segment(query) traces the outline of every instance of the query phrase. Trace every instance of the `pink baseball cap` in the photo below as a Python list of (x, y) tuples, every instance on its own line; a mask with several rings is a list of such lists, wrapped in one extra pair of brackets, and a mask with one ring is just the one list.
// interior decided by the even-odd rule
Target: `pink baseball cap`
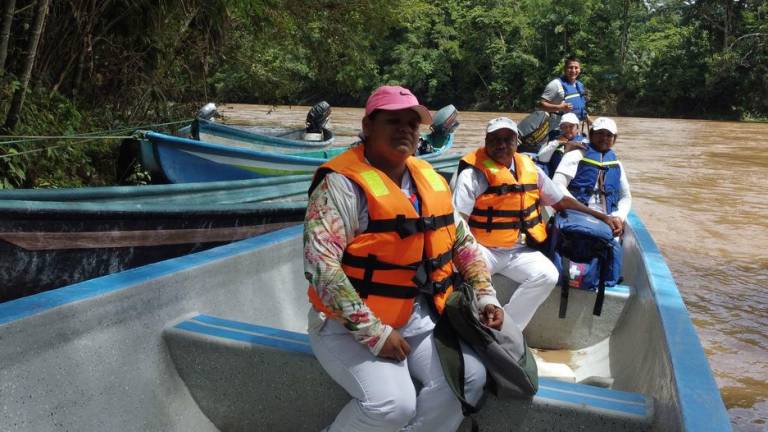
[(419, 103), (417, 99), (410, 90), (400, 86), (379, 86), (369, 97), (366, 103), (365, 110), (366, 117), (376, 110), (381, 110), (394, 111), (404, 109), (411, 109), (415, 111), (419, 114), (422, 124), (431, 124), (432, 120), (432, 116), (427, 108)]

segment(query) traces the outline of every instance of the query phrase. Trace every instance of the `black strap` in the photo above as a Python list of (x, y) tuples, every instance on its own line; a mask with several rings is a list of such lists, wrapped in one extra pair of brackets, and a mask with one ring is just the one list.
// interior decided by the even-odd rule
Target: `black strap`
[(568, 258), (562, 257), (561, 261), (562, 265), (563, 271), (560, 276), (561, 292), (561, 296), (559, 310), (559, 318), (564, 319), (566, 316), (568, 301), (569, 292), (568, 275), (569, 270), (570, 266), (570, 261)]
[(605, 283), (608, 277), (608, 263), (612, 261), (613, 257), (613, 250), (612, 245), (609, 245), (605, 253), (600, 256), (598, 260), (601, 269), (597, 295), (593, 311), (593, 315), (599, 316), (601, 315), (605, 294)]
[(522, 210), (496, 210), (492, 207), (487, 207), (486, 209), (476, 208), (478, 207), (473, 208), (471, 215), (474, 216), (487, 216), (498, 217), (515, 217), (520, 219), (524, 219), (538, 209), (539, 205), (538, 201), (529, 207)]
[(429, 273), (442, 266), (453, 259), (453, 250), (449, 249), (448, 251), (432, 259), (427, 259), (404, 265), (391, 263), (379, 260), (376, 255), (370, 254), (366, 257), (355, 256), (345, 251), (341, 261), (342, 264), (354, 267), (377, 270), (417, 270), (422, 267)]
[(513, 229), (521, 229), (526, 230), (535, 226), (542, 221), (542, 217), (539, 213), (536, 217), (524, 221), (502, 222), (479, 222), (469, 218), (468, 225), (471, 227), (479, 229), (484, 229), (488, 231), (494, 230)]
[(443, 292), (453, 285), (454, 281), (454, 276), (450, 275), (440, 281), (430, 281), (427, 285), (419, 287), (415, 286), (407, 286), (374, 282), (370, 280), (360, 279), (350, 277), (349, 279), (353, 286), (358, 292), (361, 298), (366, 298), (371, 295), (375, 295), (385, 297), (405, 299), (412, 299), (422, 292), (430, 296), (439, 293)]
[(538, 184), (503, 184), (501, 185), (488, 187), (482, 194), (494, 194), (501, 195), (511, 193), (516, 193), (529, 191), (538, 189)]
[[(431, 277), (431, 273), (435, 270), (441, 267), (452, 260), (453, 256), (453, 251), (452, 248), (435, 258), (431, 259), (425, 259), (415, 265), (416, 273), (412, 279), (413, 282), (420, 287), (429, 289), (426, 285), (432, 282)], [(441, 292), (448, 288), (447, 287), (439, 291), (434, 292)]]
[(401, 239), (409, 236), (418, 232), (434, 231), (446, 226), (452, 225), (454, 221), (453, 213), (437, 216), (425, 216), (418, 218), (408, 218), (404, 215), (397, 215), (395, 219), (391, 219), (373, 220), (369, 221), (366, 233), (389, 232), (397, 232)]

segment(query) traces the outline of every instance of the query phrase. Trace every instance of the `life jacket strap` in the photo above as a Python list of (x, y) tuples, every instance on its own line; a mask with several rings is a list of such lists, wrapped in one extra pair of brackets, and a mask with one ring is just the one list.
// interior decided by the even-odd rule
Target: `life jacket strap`
[(414, 299), (420, 292), (430, 296), (443, 292), (453, 285), (454, 279), (454, 275), (450, 275), (440, 281), (430, 281), (425, 285), (416, 287), (382, 283), (352, 278), (349, 279), (353, 286), (359, 294), (361, 298), (365, 299), (371, 295), (393, 298), (406, 299)]
[(490, 216), (495, 217), (514, 217), (520, 219), (525, 219), (539, 208), (538, 201), (527, 208), (520, 210), (496, 210), (491, 207), (484, 209), (474, 207), (471, 216), (486, 217)]
[(618, 190), (612, 190), (608, 191), (603, 188), (599, 189), (587, 187), (573, 187), (569, 186), (568, 189), (571, 193), (576, 194), (580, 194), (593, 195), (602, 194), (606, 196), (611, 196), (620, 194)]
[(529, 191), (538, 189), (538, 184), (505, 184), (507, 183), (501, 185), (488, 187), (482, 194), (493, 194), (502, 195), (510, 193), (516, 193)]
[(527, 230), (542, 222), (542, 218), (541, 214), (539, 214), (533, 218), (524, 221), (502, 222), (481, 222), (471, 219), (468, 222), (469, 226), (478, 229), (483, 229), (488, 231), (510, 229), (518, 229)]
[(453, 256), (453, 250), (449, 248), (449, 250), (435, 258), (431, 259), (425, 259), (418, 263), (416, 267), (416, 273), (412, 279), (413, 282), (418, 286), (423, 286), (427, 284), (431, 281), (431, 273), (435, 270), (441, 267), (452, 260)]
[(366, 233), (391, 232), (397, 232), (401, 239), (405, 238), (419, 232), (435, 231), (439, 229), (454, 223), (454, 219), (453, 212), (449, 214), (436, 216), (426, 216), (418, 218), (408, 218), (404, 215), (397, 215), (395, 219), (391, 219), (373, 220), (369, 221)]

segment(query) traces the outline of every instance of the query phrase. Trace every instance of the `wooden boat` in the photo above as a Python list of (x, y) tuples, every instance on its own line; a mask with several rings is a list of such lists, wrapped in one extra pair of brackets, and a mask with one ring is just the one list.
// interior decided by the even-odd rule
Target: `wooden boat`
[[(347, 150), (343, 147), (284, 153), (271, 150), (263, 151), (212, 142), (199, 141), (153, 132), (141, 132), (141, 163), (154, 175), (162, 176), (172, 183), (200, 182), (224, 180), (239, 180), (274, 176), (310, 174), (329, 159)], [(422, 134), (422, 139), (418, 156), (427, 160), (435, 160), (441, 157), (452, 147), (454, 131), (458, 124), (456, 120), (457, 110), (450, 104), (436, 113), (431, 132)]]
[[(306, 332), (308, 304), (302, 261), (302, 229), (299, 225), (208, 250), (0, 304), (0, 361), (2, 365), (0, 430), (80, 430), (247, 431), (259, 430), (290, 431), (319, 430), (329, 424), (350, 397), (323, 372), (312, 355)], [(491, 396), (477, 418), (482, 431), (730, 431), (729, 419), (697, 335), (664, 259), (636, 214), (631, 213), (624, 241), (626, 285), (610, 290), (601, 317), (591, 315), (594, 293), (571, 290), (567, 321), (557, 319), (557, 292), (541, 307), (526, 332), (532, 347), (556, 351), (575, 372), (576, 379), (564, 380), (541, 376), (539, 393), (531, 399), (498, 400)], [(507, 281), (496, 280), (502, 302), (514, 287)]]

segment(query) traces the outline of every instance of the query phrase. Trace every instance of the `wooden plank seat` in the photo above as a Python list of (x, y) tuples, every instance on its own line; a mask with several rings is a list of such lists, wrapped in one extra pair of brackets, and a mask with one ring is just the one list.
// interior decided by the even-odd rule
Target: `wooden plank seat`
[[(164, 330), (163, 335), (177, 370), (202, 411), (221, 431), (305, 431), (319, 430), (330, 423), (349, 398), (345, 391), (329, 378), (313, 357), (306, 334), (200, 314), (196, 314), (178, 321)], [(539, 392), (533, 399), (499, 400), (491, 396), (477, 418), (482, 431), (554, 430), (627, 431), (649, 430), (653, 411), (650, 399), (640, 394), (541, 378)]]

